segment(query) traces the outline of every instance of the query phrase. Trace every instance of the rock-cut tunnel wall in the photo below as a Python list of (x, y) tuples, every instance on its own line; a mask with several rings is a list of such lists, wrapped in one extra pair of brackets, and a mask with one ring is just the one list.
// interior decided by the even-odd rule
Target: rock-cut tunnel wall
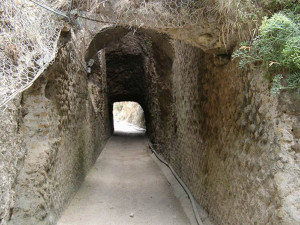
[[(15, 164), (20, 168), (15, 168), (16, 177), (10, 188), (4, 195), (9, 202), (5, 205), (7, 214), (2, 215), (2, 220), (6, 220), (8, 224), (24, 225), (37, 224), (55, 224), (65, 206), (81, 184), (85, 176), (99, 155), (111, 133), (107, 103), (106, 86), (105, 52), (98, 52), (97, 70), (87, 76), (87, 74), (78, 62), (78, 58), (70, 41), (66, 41), (60, 49), (54, 62), (34, 84), (20, 96), (20, 101), (15, 103), (18, 110), (14, 112), (18, 115), (17, 122), (17, 129), (10, 133), (11, 136), (17, 133), (22, 141), (22, 145), (15, 145), (18, 149), (6, 149), (12, 152), (17, 151), (26, 152), (25, 157)], [(7, 178), (12, 178), (13, 174), (8, 174)], [(9, 157), (4, 155), (5, 159)]]
[[(0, 166), (4, 169), (1, 186), (2, 190), (0, 214), (2, 222), (6, 221), (10, 224), (54, 224), (91, 166), (95, 161), (107, 139), (112, 133), (112, 106), (115, 101), (134, 101), (139, 103), (144, 110), (148, 137), (157, 149), (170, 163), (188, 185), (197, 200), (216, 224), (254, 224), (259, 225), (274, 224), (295, 225), (300, 222), (299, 185), (299, 104), (289, 92), (275, 98), (269, 94), (268, 82), (263, 80), (262, 69), (245, 72), (240, 71), (231, 59), (230, 54), (216, 55), (191, 46), (183, 41), (172, 40), (168, 36), (149, 30), (139, 29), (135, 32), (119, 27), (106, 27), (91, 39), (89, 47), (82, 43), (84, 50), (80, 52), (74, 52), (72, 45), (74, 41), (66, 40), (61, 46), (55, 62), (31, 87), (12, 103), (0, 119), (5, 121), (1, 125), (6, 134), (1, 137), (2, 144)], [(91, 67), (91, 73), (86, 73), (79, 62), (85, 58), (86, 62), (92, 58), (96, 61)]]
[(270, 95), (268, 83), (263, 77), (263, 71), (259, 69), (249, 72), (241, 72), (228, 56), (224, 55), (217, 56), (211, 55), (181, 42), (174, 41), (175, 56), (173, 66), (173, 93), (176, 130), (174, 138), (175, 146), (170, 154), (170, 161), (190, 188), (200, 203), (214, 220), (218, 224), (295, 224), (299, 223), (300, 208), (298, 203), (299, 187), (299, 102), (287, 93), (278, 98)]

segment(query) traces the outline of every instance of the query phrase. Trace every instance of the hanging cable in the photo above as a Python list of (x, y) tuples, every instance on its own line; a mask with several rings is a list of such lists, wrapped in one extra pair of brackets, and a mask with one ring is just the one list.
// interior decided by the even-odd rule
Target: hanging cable
[(114, 22), (103, 21), (103, 20), (94, 19), (89, 17), (78, 15), (77, 16), (77, 17), (89, 20), (96, 22), (102, 23), (113, 24), (118, 24)]
[(73, 49), (75, 53), (75, 57), (81, 66), (84, 70), (84, 71), (88, 73), (88, 71), (86, 65), (84, 65), (84, 64), (79, 57), (77, 52), (76, 49), (77, 48), (75, 43), (74, 42), (72, 38), (71, 37), (72, 41), (71, 41), (73, 45)]
[(70, 13), (73, 7), (73, 0), (70, 0), (69, 10), (68, 14), (70, 15)]
[[(34, 0), (28, 0), (39, 6), (45, 9), (58, 15), (62, 16), (66, 18), (70, 21), (70, 16), (68, 16), (62, 12), (51, 8), (45, 5)], [(100, 20), (84, 16), (76, 14), (75, 16), (76, 18), (78, 17), (84, 19), (85, 19), (96, 22), (110, 24), (117, 24), (116, 22), (112, 22)], [(70, 3), (69, 7), (69, 11), (68, 14), (71, 15), (71, 11), (73, 6), (73, 0), (71, 0)]]
[(149, 143), (149, 146), (152, 151), (158, 159), (168, 167), (176, 179), (183, 188), (186, 193), (188, 196), (190, 200), (193, 210), (195, 217), (196, 220), (198, 225), (203, 225), (202, 221), (198, 212), (195, 200), (192, 194), (187, 186), (181, 179), (171, 166), (160, 156), (158, 154), (154, 149), (151, 143)]
[(39, 6), (47, 10), (56, 14), (64, 17), (68, 19), (69, 21), (70, 19), (67, 15), (60, 11), (56, 10), (53, 9), (49, 7), (34, 0), (28, 0)]

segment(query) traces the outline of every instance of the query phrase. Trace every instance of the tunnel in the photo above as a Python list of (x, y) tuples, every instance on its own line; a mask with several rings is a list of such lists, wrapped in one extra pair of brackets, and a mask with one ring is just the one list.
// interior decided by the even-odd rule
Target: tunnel
[[(171, 118), (172, 103), (171, 76), (173, 57), (174, 52), (171, 45), (170, 38), (166, 35), (158, 33), (154, 31), (141, 29), (135, 32), (118, 27), (103, 29), (103, 31), (97, 34), (91, 42), (86, 54), (86, 59), (95, 57), (99, 51), (104, 51), (106, 73), (108, 106), (110, 114), (110, 124), (113, 125), (112, 115), (113, 103), (123, 101), (133, 101), (139, 103), (144, 110), (148, 136), (154, 137), (156, 123), (163, 123), (160, 125), (166, 127)], [(93, 70), (96, 74), (99, 69), (97, 62), (92, 67), (92, 75), (93, 77)], [(153, 103), (156, 97), (164, 103), (158, 105)], [(109, 44), (102, 36), (109, 37)], [(120, 37), (114, 42), (115, 36)], [(158, 110), (160, 111), (160, 115), (157, 115)], [(161, 118), (156, 118), (158, 116)]]
[[(199, 30), (189, 26), (185, 29), (168, 27), (156, 28), (115, 24), (91, 26), (90, 31), (79, 22), (71, 29), (67, 26), (63, 28), (59, 38), (57, 54), (53, 62), (28, 89), (23, 92), (13, 104), (13, 116), (7, 113), (7, 121), (14, 121), (12, 131), (7, 132), (17, 133), (19, 139), (8, 144), (15, 160), (5, 160), (14, 164), (6, 173), (13, 173), (4, 208), (0, 215), (9, 225), (31, 224), (48, 225), (74, 225), (73, 219), (83, 211), (86, 215), (101, 215), (103, 219), (117, 218), (118, 224), (122, 223), (117, 216), (125, 212), (124, 224), (130, 224), (135, 220), (142, 225), (149, 212), (149, 222), (161, 219), (156, 225), (168, 218), (171, 224), (182, 225), (190, 224), (183, 209), (190, 199), (173, 191), (172, 186), (176, 181), (166, 179), (174, 175), (162, 175), (166, 171), (152, 153), (150, 146), (169, 164), (187, 186), (196, 202), (203, 225), (252, 224), (261, 225), (272, 224), (295, 225), (299, 218), (299, 185), (296, 181), (299, 174), (299, 104), (287, 93), (283, 98), (276, 98), (269, 93), (270, 85), (266, 84), (260, 70), (240, 70), (237, 63), (232, 57), (232, 52), (238, 48), (233, 37), (224, 48), (214, 23)], [(115, 103), (134, 102), (141, 106), (145, 122), (145, 133), (136, 136), (116, 135), (113, 114)], [(85, 198), (87, 207), (98, 205), (89, 211), (78, 203)], [(95, 196), (83, 197), (89, 191)], [(135, 205), (131, 212), (127, 207), (131, 204)], [(84, 223), (90, 225), (88, 218), (84, 217)], [(111, 204), (123, 200), (118, 206)], [(130, 149), (132, 143), (139, 147)], [(159, 194), (161, 190), (166, 190), (164, 195)], [(70, 215), (67, 220), (63, 213)], [(95, 185), (95, 180), (103, 185)], [(67, 211), (74, 206), (75, 211)], [(97, 224), (105, 223), (99, 220)]]

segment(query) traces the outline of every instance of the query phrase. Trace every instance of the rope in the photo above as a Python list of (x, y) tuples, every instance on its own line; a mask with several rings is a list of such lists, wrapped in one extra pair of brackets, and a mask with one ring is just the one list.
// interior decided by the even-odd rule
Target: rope
[(149, 146), (152, 151), (158, 159), (168, 167), (176, 179), (183, 188), (185, 192), (186, 192), (189, 197), (193, 210), (195, 217), (196, 220), (198, 225), (203, 225), (202, 221), (198, 212), (195, 200), (192, 194), (187, 186), (181, 179), (171, 166), (160, 156), (158, 154), (154, 149), (151, 144), (150, 142), (149, 145)]

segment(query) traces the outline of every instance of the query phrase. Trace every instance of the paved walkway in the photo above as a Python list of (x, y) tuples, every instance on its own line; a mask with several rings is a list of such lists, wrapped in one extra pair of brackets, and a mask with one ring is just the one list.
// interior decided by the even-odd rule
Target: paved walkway
[(60, 219), (57, 225), (188, 225), (190, 224), (180, 204), (176, 198), (170, 185), (160, 169), (150, 156), (148, 148), (146, 144), (147, 138), (143, 135), (126, 135), (118, 133), (110, 139), (94, 166), (89, 173), (81, 187)]

